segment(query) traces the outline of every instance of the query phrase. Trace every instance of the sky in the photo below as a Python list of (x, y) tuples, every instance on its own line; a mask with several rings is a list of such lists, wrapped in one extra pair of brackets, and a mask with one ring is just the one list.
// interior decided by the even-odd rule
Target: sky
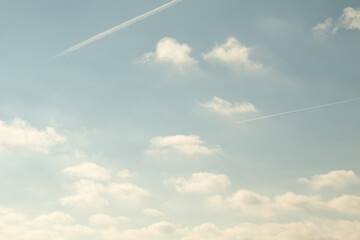
[(2, 0), (0, 15), (0, 239), (13, 240), (219, 240), (360, 240), (360, 125), (359, 63), (360, 59), (360, 1), (230, 0), (85, 0), (36, 0), (30, 1)]

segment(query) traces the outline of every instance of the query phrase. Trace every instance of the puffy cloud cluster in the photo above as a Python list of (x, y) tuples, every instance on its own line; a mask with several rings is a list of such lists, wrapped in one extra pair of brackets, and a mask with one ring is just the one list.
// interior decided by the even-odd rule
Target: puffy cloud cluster
[(25, 121), (17, 118), (10, 125), (0, 120), (0, 149), (16, 148), (20, 148), (38, 151), (45, 152), (49, 152), (49, 148), (59, 143), (63, 143), (66, 141), (66, 137), (58, 133), (55, 129), (51, 127), (47, 127), (43, 130), (40, 130), (33, 127)]
[[(108, 201), (104, 196), (110, 196), (125, 201), (140, 202), (145, 197), (149, 195), (148, 191), (131, 183), (125, 183), (109, 182), (111, 175), (110, 171), (93, 163), (87, 162), (79, 165), (69, 167), (64, 169), (63, 172), (68, 175), (82, 178), (86, 178), (78, 181), (73, 184), (76, 194), (70, 196), (66, 196), (60, 199), (60, 204), (81, 208), (100, 208), (107, 205)], [(126, 170), (122, 170), (117, 173), (121, 177), (125, 178), (136, 174)], [(95, 182), (100, 181), (102, 182)]]
[(200, 154), (205, 155), (209, 155), (217, 153), (221, 150), (219, 147), (212, 148), (204, 146), (204, 142), (200, 138), (199, 136), (193, 135), (174, 135), (176, 136), (156, 137), (150, 140), (151, 144), (149, 148), (146, 152), (150, 154), (163, 153), (168, 153), (172, 152), (181, 153), (187, 155), (195, 155)]

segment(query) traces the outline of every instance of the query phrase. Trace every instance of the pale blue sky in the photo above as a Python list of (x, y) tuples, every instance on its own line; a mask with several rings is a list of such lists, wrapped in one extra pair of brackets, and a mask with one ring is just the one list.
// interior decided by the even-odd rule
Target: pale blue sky
[[(353, 234), (354, 240), (360, 238), (356, 227), (360, 225), (359, 159), (360, 153), (360, 102), (356, 101), (240, 124), (240, 120), (335, 102), (359, 97), (360, 5), (358, 1), (288, 1), (184, 0), (147, 18), (64, 56), (53, 58), (59, 53), (97, 34), (169, 2), (164, 0), (47, 1), (43, 0), (23, 1), (3, 0), (0, 9), (0, 185), (0, 224), (4, 229), (0, 234), (0, 239), (51, 239), (60, 240), (103, 239), (179, 239), (183, 240), (218, 239), (242, 239), (261, 240), (260, 233), (268, 239), (287, 240), (328, 239), (325, 225), (338, 232), (334, 240)], [(294, 233), (290, 226), (296, 222), (307, 234)], [(133, 176), (121, 177), (116, 173), (127, 169)], [(354, 231), (335, 228), (341, 223)], [(265, 235), (269, 228), (273, 234)]]

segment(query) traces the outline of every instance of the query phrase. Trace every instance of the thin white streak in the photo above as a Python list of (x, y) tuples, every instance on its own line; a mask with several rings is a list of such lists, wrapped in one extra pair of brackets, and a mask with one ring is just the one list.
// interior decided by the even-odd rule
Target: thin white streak
[(269, 115), (264, 116), (255, 118), (248, 119), (242, 120), (237, 123), (240, 123), (249, 122), (258, 120), (270, 118), (283, 115), (299, 112), (304, 111), (320, 108), (346, 103), (350, 102), (359, 101), (360, 99), (360, 98), (353, 98), (355, 99), (350, 99), (336, 102), (325, 104), (320, 105), (316, 106), (308, 107), (300, 109), (283, 112)]
[(135, 23), (153, 15), (183, 0), (172, 0), (172, 1), (159, 7), (145, 13), (129, 20), (114, 27), (94, 36), (72, 47), (67, 49), (55, 56), (56, 57), (60, 57), (77, 50), (93, 42), (101, 39), (119, 30), (126, 28), (131, 25)]

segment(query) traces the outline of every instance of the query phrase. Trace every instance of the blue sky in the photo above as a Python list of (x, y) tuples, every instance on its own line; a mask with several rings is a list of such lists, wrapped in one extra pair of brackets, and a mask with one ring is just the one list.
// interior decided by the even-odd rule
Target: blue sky
[[(197, 0), (167, 1), (163, 0), (85, 1), (12, 1), (4, 0), (0, 12), (0, 104), (0, 186), (2, 190), (0, 201), (0, 238), (12, 240), (150, 239), (209, 240), (251, 239), (302, 240), (312, 239), (359, 240), (360, 217), (359, 108), (360, 5), (358, 1), (273, 1)], [(170, 2), (174, 3), (167, 8), (67, 54), (58, 55), (79, 43)], [(351, 101), (294, 113), (247, 122), (241, 121), (309, 107), (344, 101)]]

